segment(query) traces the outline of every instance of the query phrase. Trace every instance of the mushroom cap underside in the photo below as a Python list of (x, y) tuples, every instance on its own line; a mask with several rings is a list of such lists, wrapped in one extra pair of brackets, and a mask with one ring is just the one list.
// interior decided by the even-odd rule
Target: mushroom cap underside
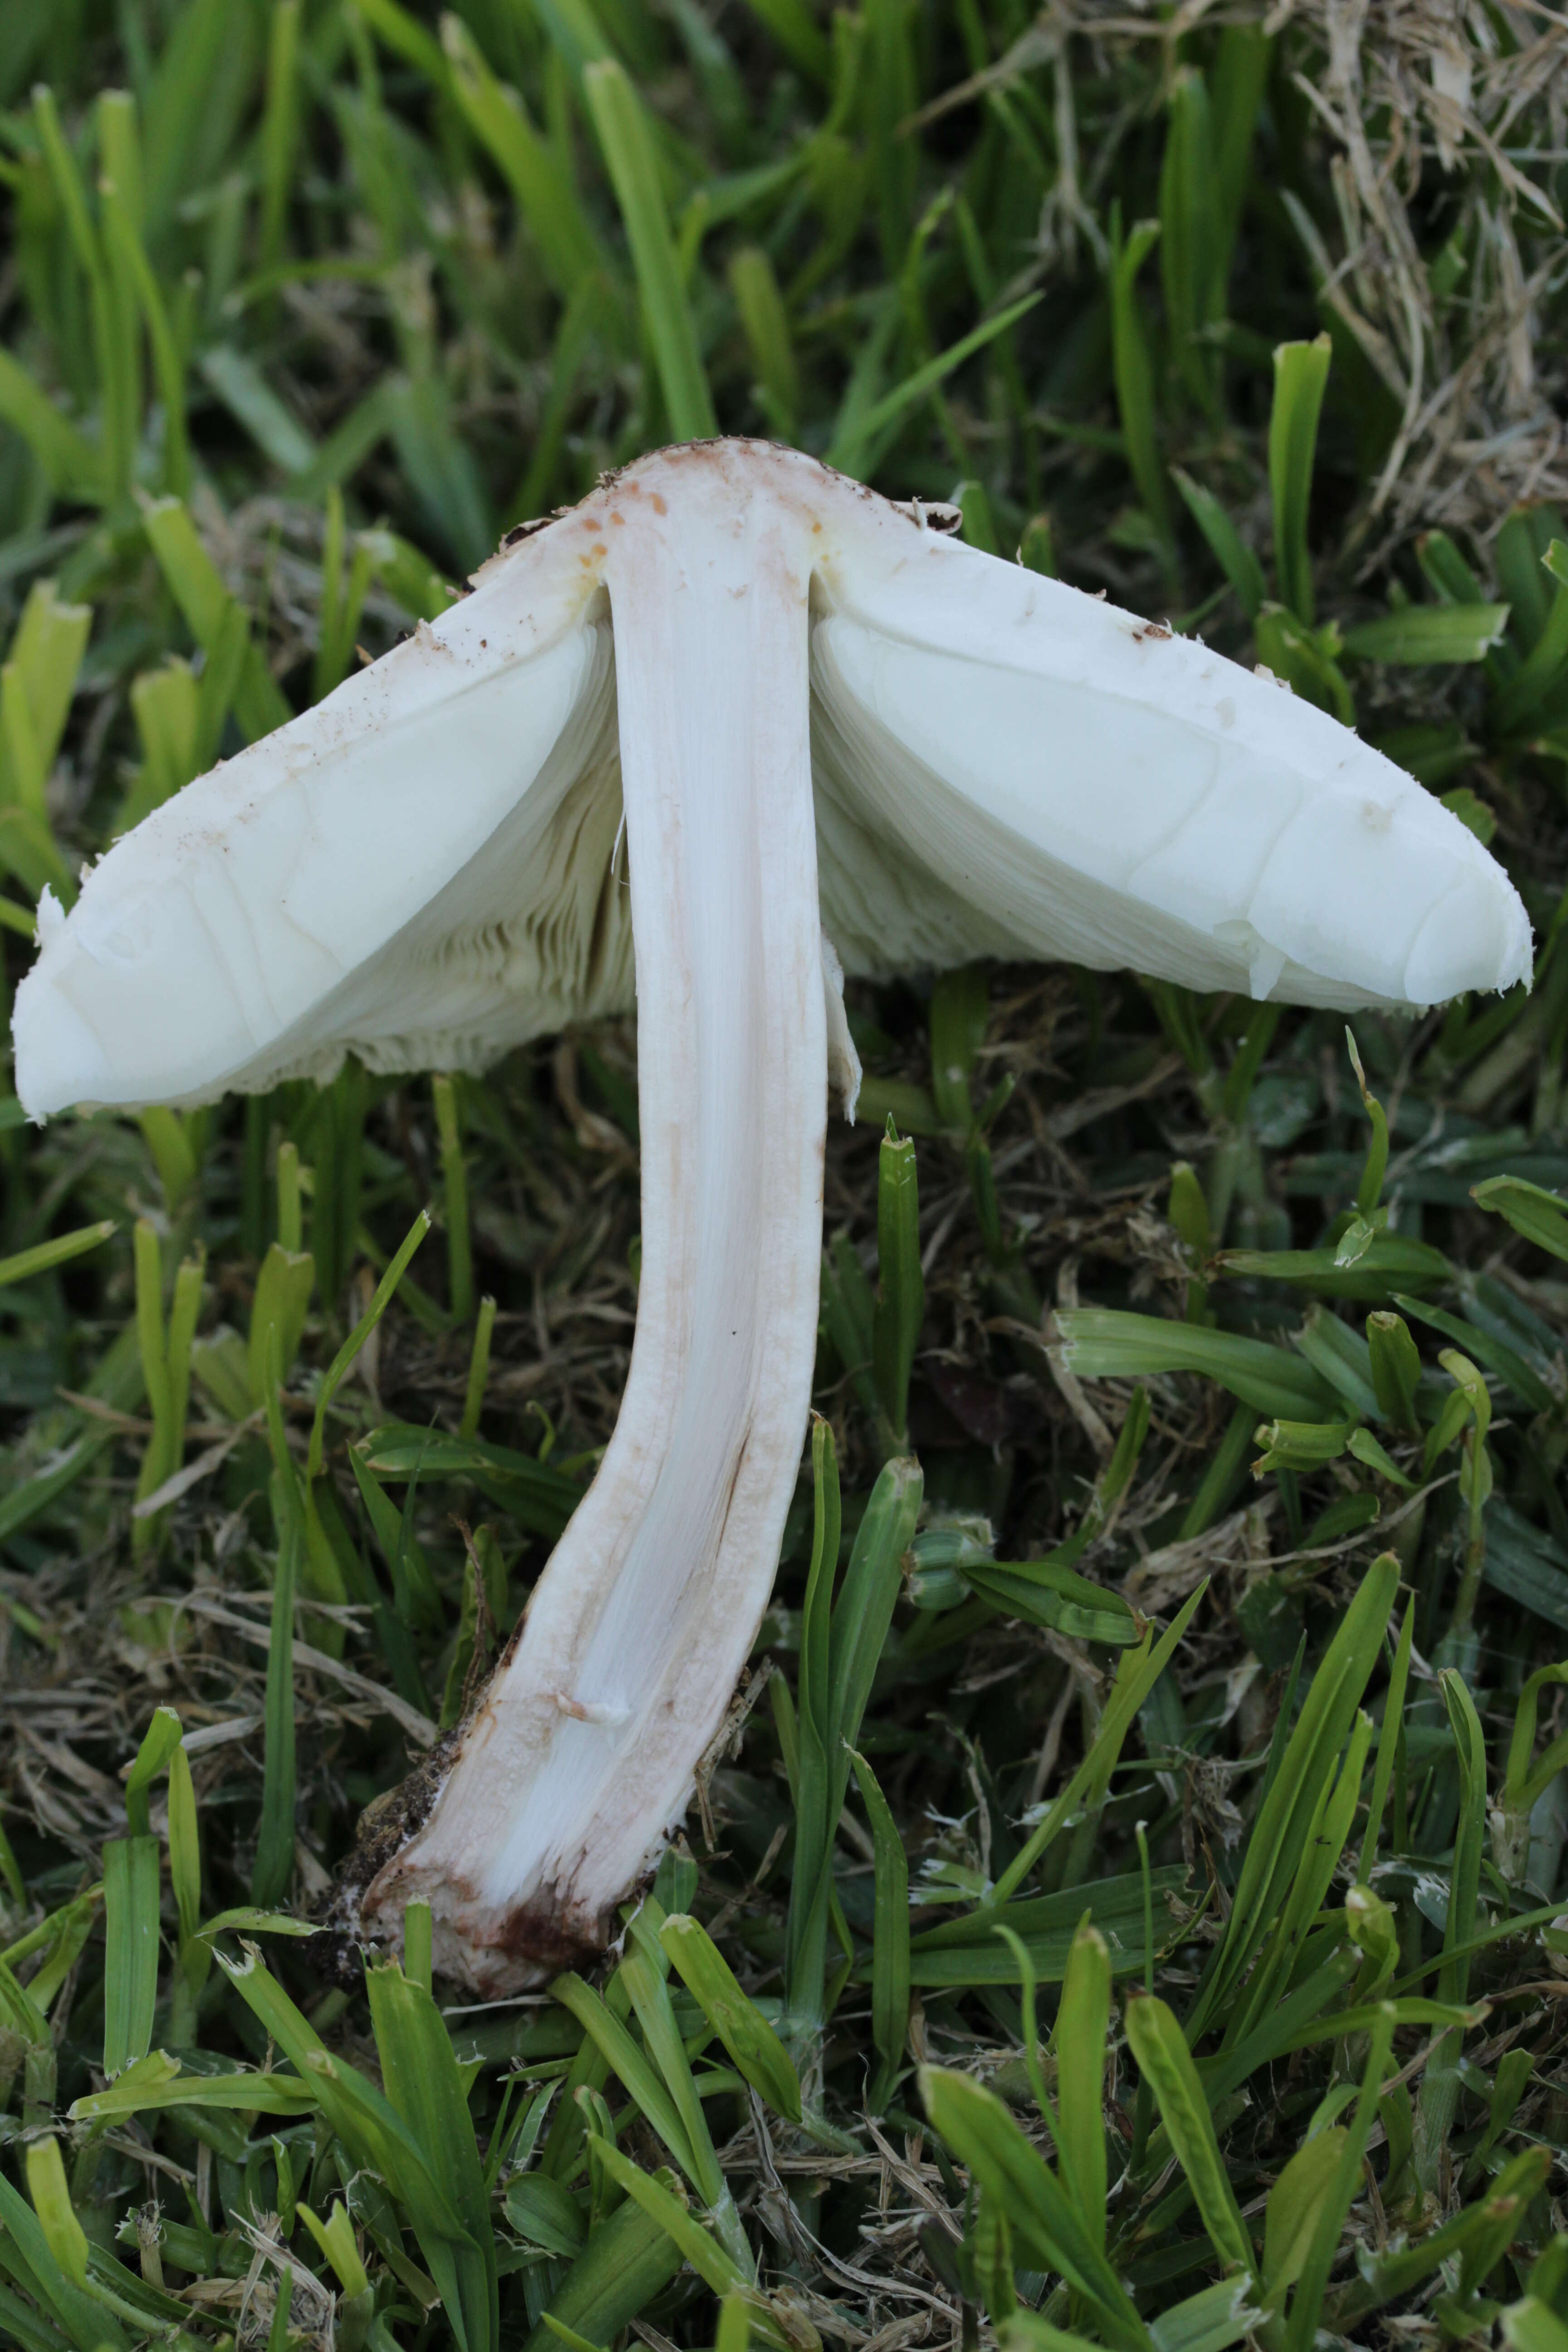
[(634, 961), (616, 740), (615, 635), (637, 625), (637, 598), (617, 590), (616, 529), (655, 533), (670, 596), (737, 527), (804, 546), (810, 573), (811, 730), (822, 922), (850, 973), (943, 967), (981, 954), (1055, 958), (1330, 1007), (1415, 1006), (1530, 977), (1530, 924), (1504, 871), (1441, 803), (1336, 721), (1203, 646), (941, 536), (910, 513), (790, 452), (719, 443), (657, 455), (488, 564), (462, 603), (300, 718), (186, 788), (107, 853), (68, 917), (46, 902), (37, 961), (18, 992), (15, 1022), (18, 1094), (35, 1118), (74, 1105), (198, 1102), (303, 1073), (326, 1077), (351, 1049), (374, 1068), (479, 1067), (524, 1039), (633, 1003)]

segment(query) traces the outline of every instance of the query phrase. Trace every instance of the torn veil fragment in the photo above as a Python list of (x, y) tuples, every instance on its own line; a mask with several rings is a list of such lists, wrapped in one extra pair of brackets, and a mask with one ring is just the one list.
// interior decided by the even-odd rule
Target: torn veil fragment
[[(616, 1434), (481, 1701), (374, 1868), (344, 1881), (346, 1925), (395, 1945), (409, 1899), (431, 1903), (437, 1967), (485, 1997), (517, 1990), (607, 1939), (616, 1910), (681, 1817), (766, 1605), (806, 1420), (816, 1322), (827, 1076), (850, 1106), (859, 1074), (843, 1011), (840, 975), (946, 968), (979, 956), (1052, 957), (1331, 1008), (1418, 1006), (1529, 979), (1531, 929), (1504, 872), (1437, 801), (1336, 722), (1201, 646), (969, 548), (801, 454), (727, 440), (656, 452), (488, 563), (457, 607), (301, 717), (182, 793), (108, 852), (67, 917), (48, 900), (14, 1017), (18, 1093), (35, 1118), (75, 1106), (195, 1103), (302, 1074), (329, 1077), (349, 1050), (377, 1070), (481, 1068), (510, 1046), (577, 1019), (637, 1007), (643, 1268), (633, 1358)], [(613, 853), (625, 819), (629, 891)]]

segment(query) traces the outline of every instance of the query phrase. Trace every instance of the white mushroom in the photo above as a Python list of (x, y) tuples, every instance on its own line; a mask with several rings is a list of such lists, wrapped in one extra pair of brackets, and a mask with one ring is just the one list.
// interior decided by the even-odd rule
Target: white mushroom
[[(351, 1049), (374, 1068), (479, 1067), (523, 1038), (632, 1003), (634, 948), (642, 1149), (642, 1278), (632, 1366), (615, 1436), (424, 1816), (363, 1894), (364, 1931), (395, 1936), (407, 1900), (430, 1900), (438, 1966), (488, 1995), (512, 1990), (606, 1937), (615, 1911), (680, 1817), (767, 1601), (805, 1425), (815, 1343), (828, 1054), (847, 1091), (856, 1077), (837, 975), (948, 966), (976, 956), (1058, 957), (1332, 1008), (1420, 1006), (1529, 977), (1530, 925), (1502, 870), (1426, 792), (1331, 719), (1195, 643), (973, 550), (798, 453), (731, 440), (658, 452), (492, 560), (460, 604), (310, 712), (183, 792), (107, 854), (68, 919), (47, 920), (15, 1015), (17, 1090), (36, 1118), (74, 1105), (198, 1102), (305, 1072), (325, 1079)], [(614, 855), (625, 812), (630, 898)]]

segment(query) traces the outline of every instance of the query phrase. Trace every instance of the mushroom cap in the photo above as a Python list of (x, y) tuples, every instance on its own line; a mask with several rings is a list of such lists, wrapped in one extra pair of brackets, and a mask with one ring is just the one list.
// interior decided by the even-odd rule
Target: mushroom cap
[(374, 1068), (480, 1067), (516, 1043), (634, 1001), (630, 901), (615, 855), (621, 818), (613, 638), (637, 625), (637, 598), (617, 582), (616, 541), (626, 530), (658, 534), (671, 586), (711, 559), (728, 483), (770, 498), (810, 551), (811, 722), (822, 921), (850, 973), (943, 967), (979, 955), (1052, 957), (1324, 1006), (1426, 1006), (1466, 989), (1503, 989), (1531, 974), (1530, 923), (1503, 870), (1441, 803), (1338, 722), (1200, 644), (970, 548), (797, 452), (723, 440), (658, 452), (605, 481), (584, 504), (501, 549), (458, 605), (302, 716), (190, 785), (112, 847), (88, 875), (71, 914), (41, 905), (38, 959), (18, 990), (14, 1022), (17, 1093), (35, 1118), (76, 1105), (194, 1104), (304, 1074), (326, 1079), (351, 1049)]
[(813, 632), (813, 735), (824, 919), (850, 972), (944, 967), (981, 953), (1068, 959), (1099, 970), (1128, 966), (1190, 986), (1331, 1008), (1423, 1009), (1468, 990), (1502, 990), (1531, 975), (1531, 933), (1524, 908), (1503, 869), (1451, 812), (1391, 761), (1276, 680), (1055, 581), (940, 538), (883, 583), (847, 576), (839, 605)]
[(186, 787), (112, 846), (88, 874), (70, 916), (40, 907), (39, 956), (17, 992), (14, 1026), (18, 1089), (36, 1118), (72, 1104), (198, 1103), (304, 1074), (327, 1080), (351, 1047), (375, 1069), (480, 1066), (521, 1037), (630, 1001), (630, 914), (609, 876), (619, 804), (613, 656), (605, 597), (590, 576), (538, 562), (494, 568), (487, 584), (306, 713)]

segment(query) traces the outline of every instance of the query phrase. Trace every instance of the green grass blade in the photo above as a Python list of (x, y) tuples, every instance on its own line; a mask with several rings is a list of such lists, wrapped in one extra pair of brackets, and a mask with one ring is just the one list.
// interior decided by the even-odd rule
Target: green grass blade
[(188, 1759), (183, 1744), (176, 1744), (169, 1758), (168, 1826), (170, 1880), (175, 1898), (182, 1939), (194, 1938), (200, 1925), (202, 1882), (197, 1811)]
[(1110, 1955), (1103, 1935), (1086, 1920), (1076, 1932), (1066, 1971), (1053, 2038), (1058, 2071), (1056, 2133), (1064, 2184), (1077, 2207), (1087, 2235), (1100, 2248), (1105, 2242), (1107, 2166), (1103, 2114), (1111, 1980)]
[(829, 1757), (832, 1601), (838, 1564), (840, 1507), (836, 1452), (830, 1425), (821, 1418), (813, 1423), (814, 1537), (802, 1622), (793, 1798), (795, 1815), (795, 1846), (786, 1933), (785, 1996), (791, 2013), (807, 2021), (820, 2018), (825, 1969), (829, 1858), (837, 1819), (832, 1808)]
[[(524, 2344), (524, 2352), (550, 2352), (553, 2340), (547, 2320), (553, 2320), (595, 2347), (610, 2345), (668, 2284), (683, 2264), (683, 2252), (659, 2219), (630, 2196), (595, 2228), (587, 2242), (571, 2257), (572, 2266), (552, 2294), (545, 2315)], [(676, 2175), (665, 2172), (657, 2180), (678, 2203)], [(543, 2182), (527, 2176), (513, 2187), (545, 2186)]]
[(623, 2022), (611, 2012), (604, 2000), (575, 1975), (569, 1972), (552, 1980), (552, 1994), (577, 2021), (692, 2185), (703, 2193), (699, 2176), (705, 2168), (691, 2141), (684, 2115), (650, 2056), (638, 2045)]
[(833, 50), (804, 0), (745, 0), (749, 8), (773, 37), (786, 57), (811, 79), (823, 86), (829, 82), (833, 69)]
[(1154, 372), (1147, 329), (1136, 289), (1137, 276), (1162, 233), (1158, 220), (1142, 221), (1124, 238), (1119, 204), (1113, 207), (1109, 266), (1113, 377), (1129, 464), (1137, 489), (1168, 562), (1174, 545), (1164, 468), (1159, 454)]
[(1286, 2331), (1286, 2352), (1312, 2352), (1343, 2221), (1360, 2185), (1363, 2158), (1392, 2046), (1395, 2018), (1386, 2003), (1371, 2031), (1369, 2053), (1352, 2117), (1346, 2132), (1331, 2192), (1322, 2200), (1312, 2239), (1292, 2301)]
[(1515, 676), (1496, 689), (1488, 717), (1496, 730), (1509, 732), (1529, 727), (1560, 694), (1568, 673), (1568, 543), (1554, 540), (1545, 561), (1557, 582), (1553, 600), (1539, 637)]
[(1322, 1782), (1321, 1799), (1303, 1840), (1300, 1861), (1285, 1900), (1272, 1924), (1255, 1967), (1227, 2025), (1226, 2042), (1233, 2044), (1243, 2039), (1255, 2022), (1271, 2011), (1278, 1992), (1288, 1983), (1322, 1908), (1345, 1847), (1359, 1801), (1372, 1730), (1370, 1717), (1359, 1712), (1353, 1722), (1343, 1765), (1336, 1780)]
[(109, 1841), (103, 1850), (105, 1936), (103, 2068), (110, 2077), (146, 2054), (151, 2038), (158, 1979), (160, 1857), (158, 1841), (148, 1835)]
[(1343, 2127), (1328, 2127), (1307, 2139), (1283, 2167), (1268, 2196), (1266, 2210), (1262, 2284), (1269, 2299), (1280, 2298), (1300, 2276), (1308, 2260), (1321, 2217), (1332, 2194), (1345, 2137)]
[[(62, 1451), (45, 1467), (20, 1479), (6, 1495), (0, 1496), (0, 1539), (7, 1538), (26, 1527), (58, 1500), (114, 1439), (113, 1425), (86, 1414), (77, 1414), (67, 1432)], [(86, 1394), (120, 1413), (133, 1412), (143, 1399), (143, 1381), (138, 1335), (133, 1324), (126, 1324), (107, 1349), (90, 1376)]]
[(870, 1822), (874, 1846), (874, 1920), (872, 1980), (872, 2039), (879, 2062), (868, 2099), (873, 2112), (885, 2107), (904, 2057), (910, 2007), (910, 1943), (908, 1859), (894, 1818), (875, 1775), (863, 1755), (852, 1751), (851, 1760)]
[(707, 1931), (689, 1915), (671, 1915), (659, 1930), (659, 1939), (668, 1958), (728, 2052), (738, 2072), (775, 2111), (798, 2124), (801, 2115), (801, 2091), (795, 2068), (770, 2024), (743, 1990)]
[(747, 246), (736, 252), (729, 265), (730, 282), (755, 373), (758, 393), (770, 429), (785, 443), (795, 441), (801, 391), (799, 368), (793, 344), (788, 310), (769, 256), (761, 247)]
[(281, 1535), (273, 1578), (272, 1610), (265, 1695), (264, 1772), (261, 1814), (251, 1885), (252, 1901), (260, 1908), (277, 1905), (292, 1881), (294, 1860), (296, 1771), (293, 1673), (293, 1621), (300, 1546), (300, 1530), (291, 1518)]
[(1173, 467), (1172, 476), (1184, 502), (1247, 617), (1256, 621), (1265, 600), (1268, 586), (1260, 562), (1242, 538), (1219, 501), (1181, 467)]
[(464, 2081), (447, 2027), (426, 1988), (409, 1979), (395, 1962), (368, 1969), (366, 1985), (383, 2080), (389, 2102), (423, 2152), (431, 2172), (440, 2180), (471, 2242), (454, 2256), (460, 2302), (454, 2317), (468, 2352), (491, 2352), (499, 2340), (500, 2320), (495, 2243), (487, 2192)]
[(1563, 527), (1560, 515), (1552, 507), (1531, 503), (1514, 507), (1505, 518), (1496, 537), (1495, 563), (1500, 587), (1513, 609), (1515, 632), (1527, 656), (1535, 650), (1549, 625), (1552, 597), (1543, 572), (1552, 540), (1562, 537)]
[(653, 141), (641, 100), (623, 68), (611, 58), (587, 64), (583, 77), (585, 98), (603, 148), (629, 244), (645, 324), (653, 348), (671, 436), (677, 441), (710, 438), (717, 433), (717, 421), (669, 227)]
[(1489, 1179), (1471, 1188), (1471, 1197), (1487, 1213), (1502, 1216), (1510, 1225), (1527, 1239), (1559, 1259), (1568, 1260), (1568, 1206), (1552, 1192), (1524, 1179), (1507, 1174)]
[(78, 2099), (68, 2112), (74, 2122), (93, 2125), (141, 2114), (193, 2106), (216, 2111), (297, 2116), (309, 2114), (317, 2104), (313, 2084), (293, 2073), (246, 2069), (211, 2074), (181, 2074), (178, 2061), (156, 2051), (105, 2091)]
[(293, 1676), (294, 1605), (303, 1541), (302, 1506), (281, 1420), (281, 1352), (277, 1326), (268, 1326), (268, 1374), (264, 1395), (273, 1454), (274, 1489), (280, 1516), (279, 1538), (273, 1579), (264, 1717), (264, 1769), (261, 1812), (251, 1885), (252, 1902), (263, 1909), (276, 1906), (292, 1881), (294, 1860), (296, 1780), (295, 1696)]
[(306, 1468), (307, 1480), (320, 1476), (323, 1462), (325, 1418), (331, 1402), (390, 1304), (404, 1274), (431, 1226), (430, 1211), (421, 1210), (378, 1283), (370, 1304), (334, 1356), (321, 1381), (313, 1419)]
[(1214, 258), (1215, 316), (1224, 316), (1234, 248), (1251, 172), (1254, 141), (1268, 79), (1273, 43), (1258, 25), (1230, 25), (1220, 34), (1211, 83), (1211, 108), (1215, 142), (1215, 210)]
[(1285, 1349), (1243, 1336), (1117, 1310), (1075, 1309), (1056, 1316), (1064, 1364), (1081, 1378), (1135, 1378), (1173, 1371), (1198, 1371), (1215, 1381), (1254, 1411), (1289, 1419), (1322, 1417), (1334, 1412), (1334, 1392), (1313, 1370)]
[(924, 1311), (924, 1286), (921, 1262), (918, 1186), (914, 1143), (897, 1135), (890, 1123), (880, 1145), (878, 1195), (879, 1287), (873, 1318), (872, 1364), (879, 1405), (887, 1427), (887, 1451), (892, 1454), (905, 1451), (909, 1384)]
[(68, 1262), (102, 1244), (117, 1228), (111, 1218), (58, 1237), (0, 1260), (0, 1287), (29, 1280), (36, 1276)]
[[(423, 2150), (388, 2100), (363, 2074), (327, 2051), (320, 2036), (251, 1948), (241, 1962), (231, 1961), (220, 1951), (216, 1956), (225, 1974), (292, 2064), (331, 2131), (342, 2140), (353, 2161), (372, 2168), (407, 2211), (420, 2237), (428, 2261), (433, 2244), (461, 2248), (469, 2243), (468, 2232)], [(255, 2075), (235, 2079), (256, 2082)]]
[(1369, 1885), (1377, 1857), (1382, 1824), (1402, 1726), (1413, 1645), (1415, 1604), (1414, 1599), (1407, 1603), (1396, 1644), (1380, 1730), (1365, 1830), (1356, 1868), (1357, 1881)]
[(1149, 2336), (1112, 2265), (1084, 2231), (1069, 2197), (996, 2095), (962, 2074), (928, 2065), (921, 2070), (921, 2092), (934, 2129), (1005, 2214), (1017, 2246), (1041, 2269), (1059, 2272), (1090, 2307), (1094, 2322), (1107, 2342), (1124, 2352), (1148, 2352)]
[(521, 207), (552, 285), (562, 299), (570, 301), (587, 280), (605, 275), (605, 258), (557, 152), (537, 131), (519, 97), (494, 75), (468, 29), (456, 16), (447, 16), (441, 26), (450, 87), (469, 128), (502, 173)]
[(1398, 1565), (1393, 1554), (1384, 1554), (1369, 1568), (1313, 1678), (1279, 1770), (1252, 1827), (1224, 1938), (1217, 1946), (1186, 2027), (1189, 2042), (1194, 2044), (1216, 2011), (1226, 2006), (1284, 1902), (1310, 1834), (1378, 1656), (1398, 1582)]
[[(594, 2153), (612, 2179), (668, 2232), (685, 2260), (713, 2292), (721, 2295), (752, 2290), (752, 2282), (734, 2258), (660, 2180), (638, 2169), (612, 2142), (596, 2135), (589, 2135)], [(749, 2305), (759, 2323), (759, 2331), (770, 2344), (780, 2343), (777, 2328), (766, 2323), (766, 2310), (760, 2298)]]
[(1268, 437), (1268, 468), (1273, 514), (1276, 575), (1283, 602), (1304, 627), (1312, 625), (1315, 609), (1310, 554), (1308, 543), (1308, 518), (1319, 422), (1332, 349), (1327, 332), (1310, 341), (1280, 344), (1274, 353), (1275, 382)]
[(492, 1336), (498, 1307), (496, 1297), (488, 1295), (479, 1300), (465, 1391), (465, 1399), (458, 1433), (462, 1440), (471, 1440), (477, 1436), (488, 1381)]
[(58, 2140), (49, 2137), (29, 2143), (25, 2153), (28, 2193), (51, 2252), (64, 2273), (79, 2287), (87, 2284), (89, 2259), (88, 2241), (70, 2200)]
[(216, 343), (203, 351), (198, 362), (199, 372), (209, 387), (254, 441), (258, 450), (281, 472), (297, 477), (308, 474), (318, 456), (316, 441), (268, 380), (262, 369), (249, 355), (230, 344)]
[[(1484, 1853), (1487, 1807), (1487, 1750), (1482, 1727), (1472, 1697), (1460, 1674), (1449, 1667), (1441, 1675), (1442, 1692), (1455, 1742), (1459, 1771), (1459, 1805), (1455, 1836), (1450, 1895), (1443, 1942), (1446, 1956), (1467, 1945), (1475, 1932), (1480, 1869)], [(1458, 1957), (1447, 1959), (1439, 1977), (1438, 1999), (1462, 2007), (1468, 1995), (1469, 1959)]]
[(100, 196), (105, 241), (117, 268), (133, 293), (147, 335), (163, 412), (163, 483), (167, 492), (183, 499), (190, 488), (191, 467), (186, 413), (187, 389), (184, 357), (172, 326), (160, 281), (150, 262), (133, 215), (112, 181), (104, 184)]
[[(64, 737), (94, 616), (89, 605), (61, 602), (52, 580), (34, 583), (16, 629), (3, 675), (5, 692), (5, 743), (0, 744), (0, 796), (16, 799), (47, 823), (46, 788)], [(10, 739), (18, 723), (28, 738), (25, 755), (15, 756)]]
[(1252, 2274), (1257, 2259), (1215, 2133), (1208, 2103), (1180, 2024), (1167, 2004), (1152, 1995), (1135, 1993), (1129, 2001), (1126, 2018), (1127, 2041), (1142, 2075), (1151, 2083), (1172, 2149), (1191, 2189), (1205, 2230), (1223, 2267)]
[(1223, 268), (1219, 246), (1220, 199), (1207, 88), (1201, 72), (1188, 66), (1174, 74), (1168, 99), (1168, 129), (1160, 184), (1160, 254), (1166, 317), (1176, 369), (1193, 401), (1202, 409), (1213, 412), (1217, 399), (1217, 354), (1204, 338), (1221, 315)]
[(1344, 652), (1359, 658), (1405, 666), (1478, 664), (1503, 639), (1510, 609), (1505, 604), (1431, 605), (1406, 604), (1386, 614), (1346, 628), (1343, 633)]
[(165, 1768), (183, 1737), (180, 1717), (172, 1708), (162, 1706), (156, 1709), (140, 1748), (126, 1783), (125, 1797), (129, 1827), (132, 1838), (151, 1834), (147, 1791), (160, 1771)]
[(0, 2175), (0, 2226), (6, 2242), (0, 2249), (6, 2269), (32, 2292), (77, 2352), (131, 2352), (131, 2338), (92, 2289), (72, 2277), (58, 2263), (37, 2212), (5, 2178)]
[(262, 196), (258, 247), (258, 263), (263, 269), (274, 268), (281, 258), (299, 131), (299, 65), (300, 15), (300, 0), (278, 0), (270, 18), (266, 74), (266, 100), (260, 136)]
[[(146, 535), (193, 636), (209, 654), (216, 646), (232, 599), (201, 542), (186, 509), (177, 499), (147, 501), (142, 509)], [(249, 621), (246, 621), (247, 650), (235, 706), (236, 718), (248, 740), (255, 741), (286, 721), (292, 714), (249, 635)]]
[(678, 2115), (690, 2160), (689, 2177), (711, 2212), (725, 2204), (728, 2194), (674, 2013), (668, 1983), (642, 1949), (628, 1951), (620, 1967), (642, 2032), (644, 2052), (656, 2068)]
[(922, 1475), (917, 1462), (904, 1457), (885, 1465), (875, 1484), (854, 1544), (832, 1620), (826, 1741), (831, 1788), (830, 1818), (836, 1823), (847, 1784), (850, 1752), (857, 1739), (901, 1583), (901, 1560), (913, 1536), (923, 1493)]
[(1127, 1648), (1142, 1637), (1142, 1623), (1130, 1604), (1119, 1594), (1095, 1584), (1068, 1568), (1048, 1560), (1011, 1563), (978, 1562), (958, 1570), (965, 1584), (1005, 1615), (1045, 1626), (1070, 1637)]
[[(930, 395), (962, 364), (1025, 316), (1041, 298), (1030, 294), (980, 324), (935, 358), (919, 367), (893, 389), (852, 415), (847, 402), (824, 461), (839, 471), (862, 479), (879, 463), (892, 431), (911, 409)], [(889, 313), (889, 327), (894, 323), (894, 314)]]
[(1531, 2294), (1503, 2309), (1499, 2318), (1504, 2339), (1511, 2352), (1568, 2352), (1568, 2324), (1544, 2301)]
[(461, 1107), (453, 1078), (438, 1074), (431, 1079), (443, 1180), (443, 1202), (447, 1232), (449, 1306), (455, 1321), (465, 1324), (473, 1314), (472, 1241), (470, 1233), (467, 1171), (463, 1151)]
[(129, 490), (132, 477), (136, 436), (134, 354), (125, 350), (124, 327), (78, 164), (65, 139), (53, 91), (42, 85), (34, 91), (33, 121), (69, 235), (70, 245), (88, 288), (101, 418), (102, 468), (109, 495), (122, 495)]
[(1018, 1889), (1054, 1840), (1086, 1791), (1098, 1785), (1103, 1790), (1137, 1715), (1171, 1659), (1206, 1591), (1206, 1580), (1193, 1592), (1156, 1645), (1152, 1630), (1136, 1651), (1124, 1653), (1119, 1664), (1115, 1685), (1088, 1753), (1007, 1868), (1000, 1874), (987, 1903), (973, 1916), (983, 1922)]
[(29, 449), (51, 488), (60, 497), (94, 504), (104, 504), (111, 494), (101, 449), (68, 419), (15, 356), (0, 349), (0, 420), (15, 431)]

